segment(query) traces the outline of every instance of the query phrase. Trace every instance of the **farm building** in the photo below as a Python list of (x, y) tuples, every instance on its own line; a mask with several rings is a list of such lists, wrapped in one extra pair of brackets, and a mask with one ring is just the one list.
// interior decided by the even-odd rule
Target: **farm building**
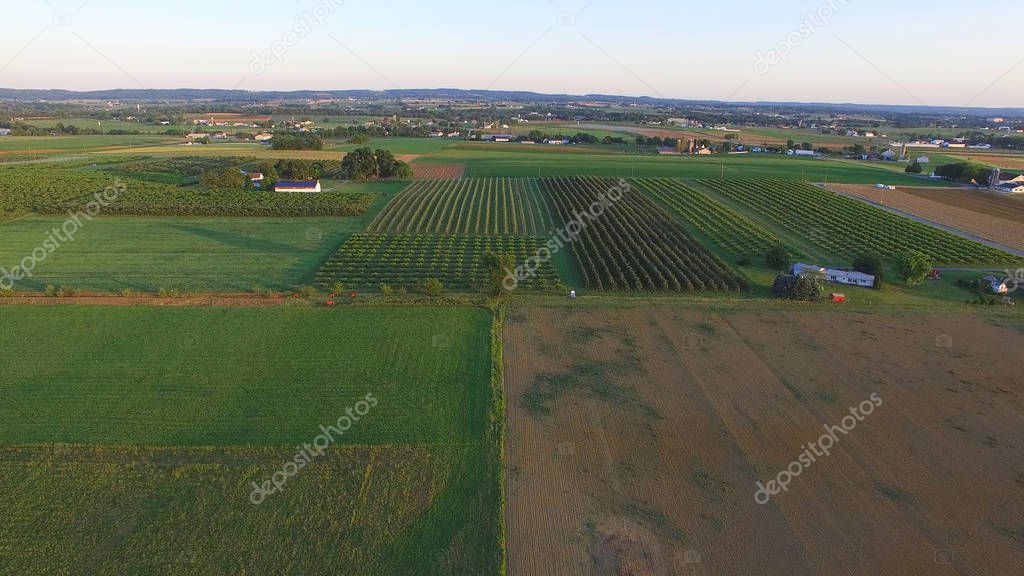
[(987, 275), (982, 280), (993, 294), (1004, 295), (1009, 293), (1009, 283), (1008, 279), (1001, 279), (993, 275)]
[(1006, 193), (1010, 193), (1015, 194), (1024, 193), (1024, 183), (1008, 182), (999, 185), (995, 187), (995, 190)]
[(275, 192), (290, 192), (313, 193), (317, 193), (322, 191), (320, 180), (312, 180), (310, 181), (279, 181), (275, 187)]
[(270, 141), (273, 137), (273, 135), (269, 133), (263, 133), (254, 135), (254, 140), (258, 142)]
[(798, 276), (809, 275), (817, 276), (828, 282), (833, 283), (871, 288), (875, 286), (876, 279), (875, 276), (854, 271), (836, 269), (801, 263), (796, 263), (791, 268), (791, 274)]

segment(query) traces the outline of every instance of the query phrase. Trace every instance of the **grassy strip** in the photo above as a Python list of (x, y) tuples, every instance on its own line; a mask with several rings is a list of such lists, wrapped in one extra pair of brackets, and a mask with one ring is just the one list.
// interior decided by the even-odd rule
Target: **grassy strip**
[(498, 544), (499, 562), (499, 574), (505, 576), (507, 569), (507, 527), (506, 523), (507, 493), (505, 474), (506, 467), (504, 446), (506, 427), (506, 409), (504, 388), (503, 341), (503, 329), (506, 313), (504, 304), (498, 304), (494, 309), (491, 339), (491, 381), (492, 389), (491, 412), (491, 435), (496, 440), (493, 444), (497, 451), (496, 458), (499, 468), (497, 476), (499, 491), (499, 540)]

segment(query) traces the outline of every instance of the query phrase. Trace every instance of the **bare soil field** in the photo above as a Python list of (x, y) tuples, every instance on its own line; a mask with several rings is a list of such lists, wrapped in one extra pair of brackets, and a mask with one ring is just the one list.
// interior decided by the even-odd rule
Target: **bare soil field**
[[(846, 311), (758, 309), (715, 313), (703, 308), (664, 306), (633, 309), (534, 307), (511, 310), (505, 331), (508, 406), (507, 465), (509, 570), (511, 575), (839, 574), (864, 575), (915, 574), (944, 575), (1011, 574), (1024, 563), (1024, 459), (1021, 442), (1024, 419), (1024, 378), (1011, 351), (1024, 346), (1024, 322), (1002, 316), (909, 314), (897, 316)], [(825, 433), (824, 426), (848, 426), (829, 451), (804, 467), (798, 457)], [(766, 504), (756, 502), (759, 481), (764, 485), (797, 462), (791, 481)]]
[(948, 154), (956, 156), (963, 156), (964, 160), (983, 163), (1006, 169), (1020, 170), (1024, 170), (1024, 155), (1008, 153), (1003, 154), (995, 153), (978, 153), (974, 151), (963, 152), (963, 151), (950, 152), (943, 150), (943, 154)]
[(423, 180), (455, 179), (462, 178), (465, 172), (465, 164), (429, 164), (413, 163), (409, 165), (413, 168), (414, 179)]
[(880, 190), (870, 185), (830, 184), (831, 189), (856, 196), (951, 227), (956, 228), (985, 239), (1018, 249), (1024, 249), (1024, 199), (984, 191), (959, 188), (926, 188), (904, 187), (894, 190)]

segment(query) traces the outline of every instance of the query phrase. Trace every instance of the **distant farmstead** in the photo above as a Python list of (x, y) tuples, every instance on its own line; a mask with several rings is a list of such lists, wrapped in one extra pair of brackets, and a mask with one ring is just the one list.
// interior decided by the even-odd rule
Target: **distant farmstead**
[(313, 180), (311, 181), (282, 181), (278, 182), (274, 189), (277, 192), (290, 192), (313, 193), (318, 193), (322, 191), (320, 180)]
[(791, 273), (796, 276), (814, 276), (831, 283), (871, 288), (875, 287), (876, 281), (875, 276), (859, 272), (823, 267), (816, 265), (797, 263), (792, 266)]

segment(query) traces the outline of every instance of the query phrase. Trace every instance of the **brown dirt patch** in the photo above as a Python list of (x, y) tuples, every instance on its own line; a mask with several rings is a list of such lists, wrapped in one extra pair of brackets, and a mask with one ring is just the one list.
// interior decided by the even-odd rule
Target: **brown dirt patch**
[[(962, 314), (951, 316), (882, 316), (848, 312), (740, 311), (719, 313), (668, 306), (633, 310), (533, 308), (512, 311), (506, 328), (507, 450), (509, 574), (836, 574), (910, 574), (1010, 573), (1024, 562), (1019, 533), (1024, 512), (1024, 457), (1018, 434), (1024, 427), (1024, 390), (1017, 361), (1004, 352), (1024, 346), (1024, 322)], [(822, 425), (835, 425), (875, 392), (884, 404), (840, 441), (829, 456), (818, 459), (767, 505), (755, 503), (756, 482), (772, 479), (823, 433)]]
[(1024, 249), (1024, 199), (978, 190), (959, 188), (927, 188), (903, 187), (896, 190), (880, 190), (868, 185), (830, 184), (830, 188), (906, 212), (1013, 248)]
[(421, 164), (413, 163), (411, 166), (413, 170), (415, 179), (425, 180), (458, 179), (463, 177), (465, 173), (465, 165), (453, 163), (447, 164)]

